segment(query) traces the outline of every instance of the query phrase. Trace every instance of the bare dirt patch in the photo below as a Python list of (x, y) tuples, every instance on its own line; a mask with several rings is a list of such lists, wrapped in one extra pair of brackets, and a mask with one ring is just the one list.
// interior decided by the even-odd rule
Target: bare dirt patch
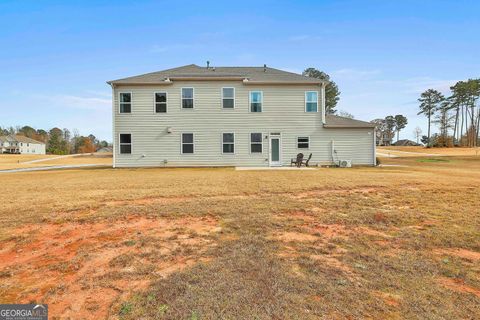
[(285, 232), (277, 235), (273, 238), (286, 242), (295, 242), (293, 241), (302, 242), (312, 242), (317, 240), (318, 239), (316, 236), (305, 233), (295, 232)]
[(396, 295), (395, 295), (380, 291), (374, 291), (373, 294), (374, 295), (382, 299), (386, 305), (393, 307), (399, 307), (400, 305), (400, 297)]
[(318, 254), (316, 255), (311, 255), (310, 258), (314, 260), (335, 270), (340, 271), (344, 273), (349, 276), (350, 279), (353, 279), (355, 276), (354, 271), (348, 266), (342, 262), (336, 257), (329, 255), (322, 254)]
[[(205, 258), (205, 250), (214, 244), (210, 234), (219, 231), (216, 219), (206, 216), (201, 218), (153, 219), (130, 217), (124, 220), (99, 221), (86, 223), (38, 224), (24, 226), (13, 231), (11, 239), (3, 243), (0, 249), (0, 270), (2, 270), (2, 283), (0, 287), (0, 294), (5, 302), (26, 303), (32, 301), (48, 303), (52, 314), (62, 317), (81, 318), (106, 318), (111, 307), (116, 301), (125, 299), (134, 290), (145, 288), (155, 279), (163, 277)], [(29, 234), (28, 241), (18, 241), (26, 238), (20, 236)]]
[(438, 282), (442, 285), (454, 291), (461, 293), (465, 293), (472, 294), (480, 298), (480, 289), (472, 287), (466, 284), (465, 284), (464, 280), (456, 278), (455, 279), (443, 277), (438, 279)]
[(480, 252), (473, 251), (465, 249), (459, 248), (444, 248), (442, 249), (438, 249), (434, 250), (434, 253), (441, 255), (449, 255), (458, 257), (467, 260), (471, 262), (479, 261), (480, 259)]
[(293, 198), (300, 199), (317, 197), (329, 195), (348, 195), (356, 193), (361, 194), (366, 194), (378, 192), (378, 188), (370, 187), (359, 187), (361, 188), (341, 189), (326, 189), (312, 190), (305, 192), (300, 193), (293, 195)]

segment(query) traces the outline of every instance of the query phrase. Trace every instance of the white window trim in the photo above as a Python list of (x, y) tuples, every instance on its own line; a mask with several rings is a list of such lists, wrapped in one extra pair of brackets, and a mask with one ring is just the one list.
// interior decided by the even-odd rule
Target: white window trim
[(156, 106), (157, 102), (156, 101), (156, 94), (159, 93), (164, 93), (166, 96), (166, 112), (164, 112), (165, 113), (168, 113), (168, 92), (164, 91), (157, 91), (153, 93), (153, 113), (156, 114), (162, 114), (164, 113), (163, 112), (156, 112)]
[[(120, 91), (122, 92), (118, 92), (118, 114), (131, 114), (133, 111), (133, 94), (132, 92), (124, 91)], [(121, 111), (121, 104), (120, 95), (125, 93), (129, 93), (131, 98), (130, 107), (130, 113), (122, 112)]]
[[(195, 144), (195, 134), (192, 132), (181, 132), (180, 135), (180, 153), (183, 155), (194, 155), (196, 150)], [(193, 153), (184, 153), (183, 150), (183, 134), (192, 134), (192, 143), (184, 143), (187, 144), (193, 144)]]
[[(264, 153), (264, 133), (262, 132), (250, 132), (249, 135), (249, 139), (250, 141), (249, 146), (249, 150), (250, 154), (258, 154), (260, 155)], [(261, 152), (252, 152), (251, 146), (252, 144), (251, 135), (254, 133), (260, 133), (261, 135), (261, 142), (260, 140), (261, 148)], [(257, 142), (255, 142), (255, 144), (260, 144)]]
[[(310, 145), (311, 143), (310, 136), (297, 136), (296, 139), (296, 149), (299, 150), (310, 150)], [(299, 144), (298, 139), (300, 138), (308, 138), (308, 147), (306, 148), (299, 148), (298, 145)]]
[[(264, 104), (263, 99), (264, 101), (263, 91), (259, 90), (251, 90), (253, 91), (249, 91), (249, 102), (248, 109), (250, 113), (263, 113), (264, 111)], [(252, 100), (252, 96), (251, 94), (255, 92), (260, 92), (261, 94), (261, 111), (259, 112), (252, 112), (251, 106)]]
[[(122, 132), (118, 134), (118, 154), (121, 155), (132, 155), (133, 153), (133, 135), (130, 133), (128, 133)], [(130, 136), (131, 141), (130, 144), (131, 148), (131, 152), (129, 153), (121, 153), (121, 147), (120, 147), (122, 144), (119, 136), (123, 134), (129, 134)], [(124, 145), (129, 145), (126, 143), (124, 143)]]
[[(305, 91), (304, 100), (304, 111), (308, 113), (318, 113), (319, 111), (319, 104), (318, 102), (319, 92), (314, 90), (308, 90), (310, 91)], [(311, 101), (307, 101), (307, 94), (311, 92), (315, 92), (316, 94), (316, 98), (317, 110), (315, 111), (307, 111), (307, 102), (313, 102)]]
[[(221, 153), (225, 155), (235, 155), (237, 150), (236, 149), (236, 136), (235, 132), (222, 132), (221, 135)], [(223, 138), (223, 134), (229, 134), (229, 133), (233, 134), (234, 142), (233, 141), (234, 151), (233, 153), (224, 153), (223, 150), (223, 144), (224, 146)], [(233, 143), (228, 142), (225, 144), (231, 144)]]
[[(221, 90), (221, 106), (222, 110), (231, 110), (236, 108), (236, 92), (235, 87), (222, 87)], [(233, 89), (233, 108), (225, 108), (223, 105), (223, 100), (225, 99), (223, 90), (225, 89)], [(230, 99), (232, 98), (228, 98), (226, 99)]]
[[(181, 110), (194, 110), (195, 108), (195, 88), (193, 87), (182, 87), (181, 90), (180, 94), (181, 102), (180, 106)], [(192, 93), (193, 107), (191, 108), (184, 108), (183, 105), (183, 99), (184, 101), (183, 94), (183, 89), (192, 89)], [(190, 98), (186, 98), (184, 99), (188, 99)]]

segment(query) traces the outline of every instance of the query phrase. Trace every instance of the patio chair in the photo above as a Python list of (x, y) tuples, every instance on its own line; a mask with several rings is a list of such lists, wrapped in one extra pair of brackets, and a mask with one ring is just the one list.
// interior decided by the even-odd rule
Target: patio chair
[(304, 155), (303, 153), (298, 153), (296, 157), (297, 158), (292, 158), (291, 160), (291, 165), (290, 163), (291, 167), (294, 163), (296, 165), (294, 166), (300, 167), (302, 163)]
[(300, 167), (303, 163), (306, 167), (309, 167), (309, 161), (310, 161), (312, 157), (312, 153), (310, 153), (309, 158), (308, 156), (307, 160), (302, 160), (300, 164)]

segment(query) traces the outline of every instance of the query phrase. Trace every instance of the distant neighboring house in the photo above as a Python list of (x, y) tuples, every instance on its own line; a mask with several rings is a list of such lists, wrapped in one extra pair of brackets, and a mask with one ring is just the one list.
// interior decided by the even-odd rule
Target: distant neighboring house
[(107, 82), (112, 86), (113, 142), (113, 161), (115, 167), (176, 166), (289, 166), (291, 159), (301, 152), (307, 157), (312, 154), (311, 163), (336, 163), (340, 160), (351, 160), (353, 165), (375, 165), (375, 143), (374, 124), (367, 122), (331, 115), (325, 113), (325, 81), (289, 72), (267, 67), (201, 67), (193, 64), (185, 66)]
[(113, 152), (113, 148), (109, 146), (105, 147), (103, 147), (98, 149), (96, 152), (99, 153), (111, 153)]
[(392, 134), (387, 132), (383, 132), (379, 130), (377, 130), (376, 133), (376, 142), (377, 146), (388, 146), (392, 145), (393, 137), (392, 139)]
[(37, 141), (33, 139), (20, 135), (10, 135), (6, 136), (0, 136), (0, 153), (21, 154), (46, 154), (46, 148), (45, 143)]
[(420, 144), (408, 139), (397, 140), (393, 145), (396, 146), (421, 146), (421, 144)]

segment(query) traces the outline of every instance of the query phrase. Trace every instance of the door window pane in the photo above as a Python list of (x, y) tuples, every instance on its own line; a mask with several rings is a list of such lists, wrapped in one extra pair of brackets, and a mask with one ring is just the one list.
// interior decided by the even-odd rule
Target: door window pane
[(271, 139), (272, 146), (272, 150), (271, 159), (273, 162), (278, 162), (280, 159), (279, 139), (278, 138), (275, 138)]

